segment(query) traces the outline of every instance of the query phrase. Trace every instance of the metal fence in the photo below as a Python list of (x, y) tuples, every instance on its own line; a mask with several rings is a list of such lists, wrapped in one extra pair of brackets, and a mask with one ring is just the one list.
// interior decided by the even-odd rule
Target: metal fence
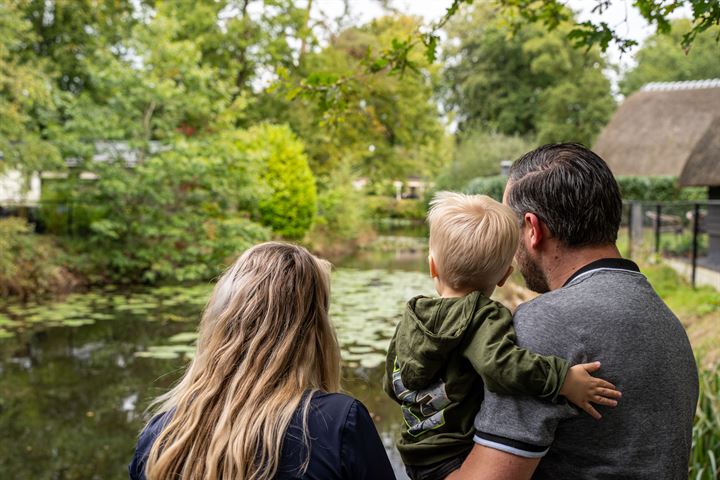
[(691, 267), (691, 282), (695, 287), (698, 265), (720, 271), (720, 200), (708, 200), (704, 201), (658, 202), (624, 201), (623, 226), (625, 237), (621, 231), (619, 244), (626, 247), (623, 253), (629, 258), (634, 255), (652, 253), (689, 263)]

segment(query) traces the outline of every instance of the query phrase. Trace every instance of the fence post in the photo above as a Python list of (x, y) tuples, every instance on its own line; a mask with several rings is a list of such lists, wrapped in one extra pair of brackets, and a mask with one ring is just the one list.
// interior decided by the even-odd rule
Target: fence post
[(696, 270), (697, 264), (698, 244), (699, 224), (700, 204), (694, 204), (693, 223), (693, 229), (692, 252), (692, 270), (691, 279), (692, 287), (695, 288), (696, 284)]
[(661, 204), (658, 203), (656, 206), (656, 210), (655, 233), (655, 253), (658, 254), (660, 253), (660, 246), (661, 224)]
[(632, 235), (633, 251), (636, 247), (641, 248), (644, 242), (643, 221), (643, 206), (642, 202), (637, 201), (631, 203), (632, 215), (631, 227)]
[(628, 234), (628, 239), (627, 258), (632, 258), (632, 249), (633, 237), (632, 232), (633, 208), (633, 204), (631, 201), (628, 205), (628, 218), (627, 222)]

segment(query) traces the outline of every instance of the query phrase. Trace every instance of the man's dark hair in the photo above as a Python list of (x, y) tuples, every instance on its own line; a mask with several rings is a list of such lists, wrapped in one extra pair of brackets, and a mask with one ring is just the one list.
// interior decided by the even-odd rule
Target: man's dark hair
[(622, 202), (618, 185), (608, 165), (596, 154), (579, 143), (547, 144), (525, 154), (513, 164), (509, 176), (512, 183), (507, 199), (508, 205), (522, 218), (525, 213), (534, 213), (545, 223), (552, 234), (568, 247), (616, 243), (621, 218)]

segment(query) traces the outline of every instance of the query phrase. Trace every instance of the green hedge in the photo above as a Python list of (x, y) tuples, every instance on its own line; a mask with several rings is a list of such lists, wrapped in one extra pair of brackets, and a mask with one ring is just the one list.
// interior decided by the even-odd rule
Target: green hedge
[(667, 176), (616, 176), (623, 200), (654, 201), (674, 201), (703, 200), (707, 199), (707, 189), (703, 187), (686, 187), (684, 188), (679, 186), (677, 177)]
[[(623, 199), (627, 200), (652, 201), (686, 201), (707, 199), (707, 189), (703, 187), (680, 187), (676, 177), (666, 176), (651, 177), (643, 176), (618, 176), (617, 180)], [(470, 181), (463, 190), (466, 194), (486, 194), (500, 201), (508, 178), (499, 176), (478, 177)]]
[(470, 181), (463, 190), (464, 193), (476, 195), (475, 194), (487, 195), (498, 201), (502, 201), (504, 191), (507, 181), (507, 177), (500, 175), (495, 176), (478, 177)]

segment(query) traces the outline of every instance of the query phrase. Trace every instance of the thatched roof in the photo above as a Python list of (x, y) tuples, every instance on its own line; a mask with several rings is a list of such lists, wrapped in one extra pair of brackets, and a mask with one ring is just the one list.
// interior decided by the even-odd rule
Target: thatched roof
[(625, 100), (597, 140), (594, 149), (609, 165), (615, 175), (670, 175), (679, 177), (682, 185), (720, 185), (720, 80), (691, 82), (675, 82), (650, 84)]
[(705, 135), (697, 142), (693, 151), (687, 161), (680, 177), (680, 184), (685, 185), (697, 186), (706, 185), (720, 185), (720, 111), (706, 131)]

